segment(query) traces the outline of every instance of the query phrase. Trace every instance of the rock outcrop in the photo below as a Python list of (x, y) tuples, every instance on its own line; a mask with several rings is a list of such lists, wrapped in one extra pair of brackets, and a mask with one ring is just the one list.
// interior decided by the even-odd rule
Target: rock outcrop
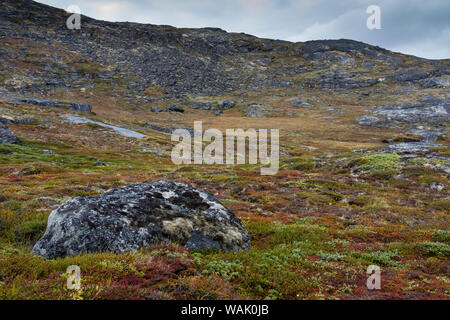
[(417, 70), (413, 69), (415, 70), (407, 70), (401, 71), (399, 72), (394, 75), (394, 79), (399, 82), (412, 81), (420, 80), (424, 79), (428, 77), (428, 75), (425, 71)]
[(25, 103), (38, 106), (51, 107), (71, 110), (76, 112), (87, 113), (91, 113), (92, 111), (91, 105), (86, 103), (72, 102), (58, 101), (47, 99), (26, 98), (16, 97), (10, 98), (10, 102), (14, 102)]
[(336, 72), (327, 73), (321, 74), (316, 78), (309, 78), (305, 80), (305, 83), (308, 88), (333, 89), (333, 90), (354, 89), (364, 88), (372, 86), (380, 82), (376, 79), (364, 79), (359, 77), (355, 74), (340, 73)]
[(248, 250), (250, 246), (250, 235), (240, 220), (208, 193), (183, 183), (160, 181), (130, 185), (123, 188), (110, 190), (99, 196), (73, 198), (51, 213), (49, 217), (47, 229), (44, 235), (33, 247), (33, 254), (50, 259), (86, 253), (101, 252), (127, 252), (158, 243), (167, 244), (173, 242), (183, 245), (190, 250), (212, 249), (229, 250)]
[(12, 144), (17, 142), (17, 138), (16, 136), (7, 126), (0, 122), (0, 144)]

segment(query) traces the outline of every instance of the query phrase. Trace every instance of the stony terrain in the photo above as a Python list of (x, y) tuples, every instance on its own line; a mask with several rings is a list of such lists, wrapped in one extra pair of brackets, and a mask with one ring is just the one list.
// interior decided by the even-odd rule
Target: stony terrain
[[(0, 299), (450, 299), (449, 272), (450, 245), (449, 150), (450, 60), (426, 60), (351, 40), (325, 40), (296, 43), (254, 37), (213, 28), (179, 30), (175, 27), (99, 21), (83, 16), (81, 30), (68, 30), (65, 25), (69, 13), (31, 1), (4, 0), (0, 4)], [(203, 120), (203, 128), (280, 129), (280, 171), (274, 176), (260, 176), (260, 165), (174, 165), (169, 157), (174, 144), (169, 133), (181, 127), (193, 132), (193, 121)], [(158, 197), (141, 194), (145, 188), (158, 183), (169, 184), (175, 198), (158, 200), (172, 209), (143, 213), (147, 202)], [(82, 269), (82, 291), (66, 290), (66, 267), (76, 264)], [(368, 291), (366, 267), (375, 264), (382, 268), (382, 290)], [(231, 220), (229, 225), (216, 218), (207, 223), (200, 219), (209, 209), (220, 207)], [(163, 221), (157, 221), (158, 212), (167, 218), (166, 231), (140, 234), (136, 226), (155, 224), (155, 228), (164, 229)], [(113, 239), (113, 229), (100, 233), (97, 226), (116, 226), (129, 231)], [(241, 242), (219, 235), (237, 227)], [(208, 200), (182, 196), (186, 193), (207, 194)], [(67, 234), (53, 231), (75, 225)], [(77, 213), (91, 222), (84, 224), (77, 220)], [(74, 236), (79, 247), (67, 240)], [(229, 251), (235, 245), (244, 251)], [(53, 254), (41, 251), (52, 247)], [(192, 209), (189, 199), (197, 199)], [(110, 203), (110, 196), (120, 196)], [(153, 234), (159, 241), (149, 241)]]

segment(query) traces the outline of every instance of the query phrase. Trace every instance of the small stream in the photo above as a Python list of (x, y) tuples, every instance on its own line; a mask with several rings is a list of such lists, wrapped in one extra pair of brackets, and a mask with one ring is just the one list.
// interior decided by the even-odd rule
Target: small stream
[(72, 115), (64, 114), (59, 114), (60, 117), (67, 119), (70, 123), (75, 124), (91, 123), (94, 124), (107, 128), (113, 129), (115, 133), (119, 134), (123, 136), (128, 137), (140, 139), (141, 139), (147, 136), (145, 135), (135, 131), (116, 126), (107, 124), (97, 121), (82, 117)]

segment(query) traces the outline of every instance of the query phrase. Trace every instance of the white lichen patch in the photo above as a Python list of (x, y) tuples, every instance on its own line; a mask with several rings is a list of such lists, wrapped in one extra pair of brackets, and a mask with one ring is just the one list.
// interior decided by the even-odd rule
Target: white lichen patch
[(194, 230), (192, 221), (189, 220), (184, 218), (176, 218), (175, 220), (169, 221), (163, 221), (163, 231), (171, 237), (171, 238), (181, 240), (185, 240), (189, 238), (190, 233)]

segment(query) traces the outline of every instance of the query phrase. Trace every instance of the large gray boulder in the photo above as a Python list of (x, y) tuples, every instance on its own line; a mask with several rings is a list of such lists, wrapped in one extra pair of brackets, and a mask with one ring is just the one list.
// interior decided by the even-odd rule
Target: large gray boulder
[(47, 229), (43, 236), (35, 245), (32, 252), (36, 255), (50, 259), (86, 253), (103, 252), (128, 252), (153, 244), (161, 244), (178, 243), (191, 250), (213, 249), (242, 251), (250, 249), (250, 235), (240, 220), (208, 193), (183, 183), (163, 181), (136, 184), (110, 190), (101, 195), (88, 197), (79, 197), (71, 199), (50, 214)]
[(17, 142), (17, 138), (15, 134), (5, 125), (1, 122), (0, 123), (0, 144), (12, 144)]

